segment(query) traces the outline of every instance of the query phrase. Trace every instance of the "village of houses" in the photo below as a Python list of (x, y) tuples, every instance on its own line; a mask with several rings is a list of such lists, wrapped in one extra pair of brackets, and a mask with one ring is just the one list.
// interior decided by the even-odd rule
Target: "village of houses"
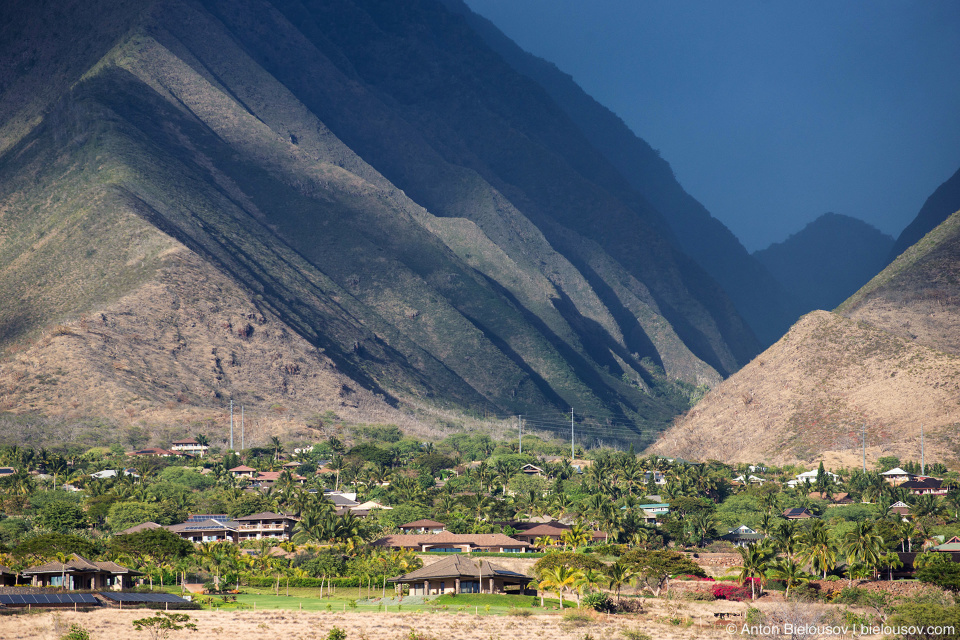
[[(380, 577), (382, 601), (400, 603), (461, 594), (494, 594), (524, 596), (533, 603), (547, 595), (562, 608), (565, 591), (570, 605), (590, 592), (604, 594), (611, 613), (628, 598), (710, 593), (711, 585), (761, 582), (759, 601), (782, 601), (785, 593), (770, 586), (782, 581), (783, 556), (803, 563), (802, 578), (787, 587), (816, 582), (820, 573), (844, 584), (887, 582), (931, 586), (915, 581), (915, 558), (935, 554), (951, 565), (960, 562), (960, 537), (933, 533), (956, 525), (956, 481), (909, 472), (897, 467), (861, 477), (856, 500), (846, 489), (849, 480), (822, 467), (769, 481), (766, 466), (708, 468), (694, 463), (634, 457), (631, 462), (622, 453), (576, 460), (544, 455), (511, 469), (514, 477), (536, 478), (545, 491), (522, 504), (506, 478), (483, 477), (486, 461), (462, 462), (438, 475), (434, 486), (420, 492), (419, 504), (440, 503), (445, 486), (470, 477), (473, 488), (449, 495), (448, 505), (460, 500), (511, 502), (513, 510), (492, 507), (474, 523), (484, 532), (452, 532), (445, 518), (423, 518), (395, 524), (374, 537), (339, 538), (304, 535), (308, 518), (303, 511), (280, 509), (233, 516), (227, 513), (190, 513), (183, 521), (163, 524), (149, 520), (112, 532), (113, 539), (161, 529), (201, 549), (230, 544), (248, 555), (270, 553), (293, 560), (304, 542), (335, 547), (349, 541), (345, 553), (356, 553), (355, 542), (374, 552), (399, 552), (417, 560), (408, 569)], [(186, 571), (159, 593), (149, 567), (126, 566), (116, 559), (60, 553), (57, 558), (17, 569), (0, 565), (0, 609), (180, 606), (210, 591), (210, 584), (188, 582)], [(282, 486), (285, 495), (307, 495), (336, 518), (359, 522), (404, 506), (386, 478), (372, 485), (341, 476), (345, 467), (314, 457), (313, 474), (302, 474), (309, 447), (290, 456), (278, 455), (269, 470), (241, 464), (226, 469), (218, 483), (246, 494), (270, 494)], [(905, 537), (882, 542), (897, 560), (854, 574), (860, 561), (840, 538), (832, 543), (836, 558), (831, 567), (782, 546), (784, 535), (795, 535), (797, 546), (804, 548), (805, 522), (839, 522), (831, 516), (853, 506), (870, 507), (875, 521), (888, 523), (883, 532), (910, 530)], [(664, 590), (651, 590), (638, 565), (623, 582), (607, 578), (629, 553), (664, 553), (668, 551), (700, 568), (699, 575), (669, 576)], [(189, 437), (164, 448), (141, 449), (127, 454), (128, 459), (154, 459), (161, 466), (184, 465), (205, 477), (214, 473), (207, 445)], [(696, 504), (707, 505), (719, 496), (753, 496), (760, 512), (766, 504), (768, 514), (758, 521), (723, 524), (716, 516), (698, 536)], [(580, 555), (603, 559), (602, 579), (569, 563), (569, 585), (538, 563), (552, 553), (570, 559)], [(136, 465), (90, 472), (85, 482), (142, 482)], [(747, 551), (763, 548), (769, 556), (768, 571), (747, 572)], [(731, 597), (715, 616), (718, 625), (728, 616), (744, 616), (744, 608), (728, 610), (739, 598)], [(572, 502), (556, 493), (563, 487), (580, 486), (580, 501)], [(66, 483), (56, 490), (84, 493), (84, 483)], [(0, 482), (18, 472), (14, 467), (0, 468)], [(244, 591), (243, 579), (237, 576), (233, 594)], [(875, 484), (863, 490), (869, 475)], [(913, 513), (919, 503), (925, 513)]]

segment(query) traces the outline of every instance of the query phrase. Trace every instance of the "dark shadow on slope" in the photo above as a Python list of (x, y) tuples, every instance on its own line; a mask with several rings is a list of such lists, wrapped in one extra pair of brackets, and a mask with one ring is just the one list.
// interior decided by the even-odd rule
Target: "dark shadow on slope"
[[(589, 360), (551, 330), (540, 317), (528, 309), (507, 289), (500, 284), (484, 276), (492, 288), (500, 295), (507, 299), (514, 307), (560, 354), (573, 369), (577, 376), (594, 394), (610, 412), (610, 418), (632, 422), (637, 422), (636, 418), (625, 414), (622, 403), (629, 402), (629, 409), (638, 413), (648, 409), (651, 415), (645, 415), (648, 424), (657, 426), (659, 431), (669, 426), (672, 417), (679, 413), (679, 408), (665, 405), (655, 401), (637, 389), (631, 400), (623, 391), (613, 388), (598, 371), (598, 364)], [(623, 347), (616, 343), (599, 323), (578, 314), (570, 300), (560, 305), (570, 307), (579, 319), (574, 321), (584, 326), (593, 325), (592, 332), (598, 335), (602, 334), (608, 336), (607, 344), (614, 344), (617, 350), (622, 353)], [(649, 383), (649, 374), (638, 363), (637, 368)], [(623, 371), (612, 357), (608, 360), (615, 365), (617, 371)], [(559, 406), (563, 410), (569, 406), (565, 403)]]

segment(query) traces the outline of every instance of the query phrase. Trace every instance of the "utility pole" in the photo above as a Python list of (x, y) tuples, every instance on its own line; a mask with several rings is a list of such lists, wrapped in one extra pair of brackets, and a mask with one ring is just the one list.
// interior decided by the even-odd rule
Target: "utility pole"
[(518, 427), (519, 449), (519, 454), (522, 454), (522, 415), (518, 415)]
[(860, 427), (860, 438), (863, 442), (863, 472), (866, 473), (867, 471), (867, 424), (865, 421)]
[(233, 451), (234, 449), (234, 423), (233, 406), (233, 402), (231, 398), (230, 403), (230, 450)]
[(920, 435), (921, 453), (921, 475), (925, 475), (924, 447), (924, 442), (923, 423), (921, 423)]
[(571, 406), (571, 460), (575, 459), (574, 440), (574, 411)]

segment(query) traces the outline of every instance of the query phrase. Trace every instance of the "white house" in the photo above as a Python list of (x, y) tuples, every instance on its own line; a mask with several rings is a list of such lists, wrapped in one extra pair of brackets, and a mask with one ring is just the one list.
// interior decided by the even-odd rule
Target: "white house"
[(881, 473), (881, 475), (886, 481), (892, 485), (897, 486), (912, 479), (915, 476), (898, 467), (897, 467)]
[[(797, 475), (795, 479), (787, 482), (787, 486), (794, 488), (800, 484), (805, 482), (809, 482), (812, 485), (816, 483), (818, 472), (818, 470), (812, 470)], [(835, 483), (839, 483), (840, 479), (838, 475), (826, 470), (823, 472)]]

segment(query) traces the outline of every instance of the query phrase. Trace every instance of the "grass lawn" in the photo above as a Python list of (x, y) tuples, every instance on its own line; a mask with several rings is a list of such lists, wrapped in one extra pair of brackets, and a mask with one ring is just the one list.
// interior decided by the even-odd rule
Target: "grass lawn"
[[(395, 597), (379, 600), (382, 591), (371, 593), (372, 603), (366, 598), (366, 589), (361, 592), (362, 598), (358, 599), (358, 591), (356, 587), (334, 589), (332, 596), (319, 597), (320, 588), (290, 588), (288, 597), (286, 588), (281, 586), (279, 597), (271, 588), (243, 587), (235, 602), (217, 595), (198, 595), (193, 598), (207, 608), (217, 608), (223, 610), (282, 610), (382, 612), (415, 611), (503, 615), (519, 609), (525, 609), (535, 613), (544, 613), (554, 611), (559, 604), (556, 598), (545, 600), (545, 609), (539, 609), (539, 598), (532, 596), (489, 594), (472, 594), (444, 595), (424, 603), (418, 598), (412, 599), (408, 597), (399, 603)], [(388, 589), (387, 596), (392, 595)]]

